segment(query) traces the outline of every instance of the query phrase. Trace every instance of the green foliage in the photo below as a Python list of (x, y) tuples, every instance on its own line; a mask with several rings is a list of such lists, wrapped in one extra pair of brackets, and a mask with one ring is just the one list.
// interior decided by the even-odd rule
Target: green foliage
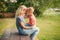
[(24, 2), (25, 5), (29, 7), (34, 7), (35, 11), (34, 12), (35, 16), (40, 16), (41, 12), (40, 10), (39, 1), (38, 0), (28, 0)]
[(0, 18), (3, 18), (2, 14), (1, 16), (0, 14)]
[(0, 12), (6, 12), (7, 8), (7, 7), (4, 2), (0, 2)]
[(10, 3), (6, 6), (8, 6), (7, 9), (8, 7), (7, 12), (15, 12), (16, 8), (15, 10), (15, 4), (14, 3)]
[(32, 8), (33, 6), (35, 10), (34, 14), (37, 16), (42, 16), (43, 13), (46, 9), (51, 8), (60, 8), (60, 0), (17, 0), (17, 3), (13, 2), (13, 3), (9, 1), (10, 2), (6, 2), (3, 0), (0, 2), (0, 12), (15, 12), (17, 8), (21, 5), (26, 5), (28, 7), (32, 6)]

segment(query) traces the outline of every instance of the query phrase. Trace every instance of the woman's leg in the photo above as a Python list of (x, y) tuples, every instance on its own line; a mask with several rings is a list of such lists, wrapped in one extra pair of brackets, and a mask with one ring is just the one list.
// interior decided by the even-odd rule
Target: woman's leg
[(35, 37), (39, 31), (40, 30), (36, 27), (37, 28), (29, 29), (24, 29), (24, 31), (28, 34), (30, 34), (31, 40), (34, 40)]
[(39, 29), (37, 29), (30, 35), (31, 39), (31, 40), (35, 40), (34, 39), (38, 33), (39, 31)]

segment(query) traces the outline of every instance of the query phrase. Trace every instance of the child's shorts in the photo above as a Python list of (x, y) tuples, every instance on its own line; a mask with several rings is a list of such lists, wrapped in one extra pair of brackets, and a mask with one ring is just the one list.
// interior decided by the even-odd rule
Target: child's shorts
[[(33, 25), (29, 24), (25, 24), (25, 26), (31, 27)], [(32, 27), (35, 28), (37, 26), (35, 25)]]

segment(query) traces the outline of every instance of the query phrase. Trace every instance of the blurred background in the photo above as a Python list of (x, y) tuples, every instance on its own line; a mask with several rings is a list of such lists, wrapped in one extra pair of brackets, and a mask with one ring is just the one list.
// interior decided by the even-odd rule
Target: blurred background
[(15, 13), (17, 9), (20, 5), (26, 5), (28, 7), (32, 6), (32, 8), (33, 6), (35, 10), (34, 13), (35, 17), (36, 15), (37, 23), (37, 28), (38, 26), (40, 30), (38, 35), (36, 36), (40, 39), (38, 40), (60, 40), (60, 0), (0, 0), (0, 38), (3, 32), (6, 28), (15, 28), (16, 27), (15, 22)]

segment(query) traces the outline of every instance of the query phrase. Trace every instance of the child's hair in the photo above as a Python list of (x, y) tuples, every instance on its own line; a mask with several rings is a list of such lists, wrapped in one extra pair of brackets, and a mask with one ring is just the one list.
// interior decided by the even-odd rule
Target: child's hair
[(16, 12), (15, 17), (19, 16), (24, 13), (23, 12), (23, 11), (21, 10), (26, 9), (28, 8), (24, 5), (23, 5), (19, 6), (19, 7)]
[(32, 10), (32, 12), (34, 12), (34, 8), (32, 7), (28, 7), (28, 10)]

